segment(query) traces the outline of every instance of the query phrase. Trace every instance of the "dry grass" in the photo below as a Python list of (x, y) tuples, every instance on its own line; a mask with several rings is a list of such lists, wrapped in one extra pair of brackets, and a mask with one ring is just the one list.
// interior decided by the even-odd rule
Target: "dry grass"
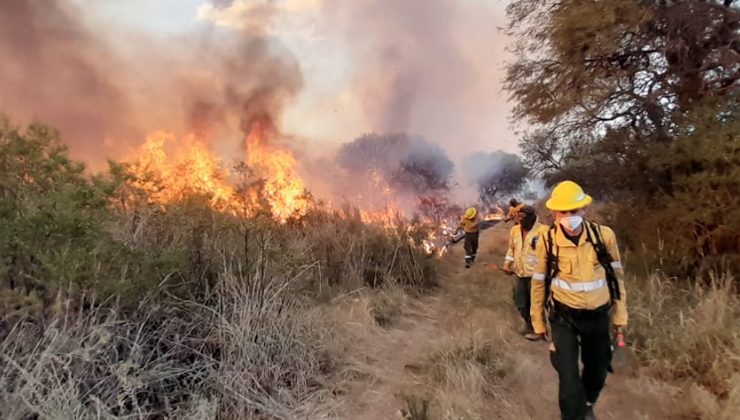
[(440, 344), (438, 348), (431, 352), (419, 370), (420, 377), (428, 388), (427, 395), (406, 396), (408, 413), (423, 412), (427, 417), (411, 416), (407, 418), (432, 418), (436, 419), (471, 418), (485, 418), (492, 404), (505, 402), (503, 383), (508, 376), (513, 373), (512, 359), (504, 353), (504, 347), (490, 339), (484, 338), (484, 334), (480, 330), (470, 335), (452, 338)]
[(724, 396), (729, 393), (732, 375), (740, 370), (740, 298), (734, 288), (734, 280), (732, 276), (714, 277), (708, 284), (680, 282), (658, 276), (652, 276), (641, 283), (632, 285), (628, 303), (631, 314), (630, 334), (640, 359), (650, 372), (666, 379), (691, 379), (706, 387), (717, 395)]
[(680, 411), (688, 418), (693, 418), (705, 420), (732, 420), (737, 418), (737, 415), (740, 410), (740, 373), (735, 373), (730, 381), (730, 391), (725, 399), (719, 399), (704, 387), (697, 384), (691, 384), (687, 392), (685, 392), (680, 401)]
[(382, 327), (387, 328), (394, 326), (397, 322), (408, 310), (408, 302), (411, 297), (404, 289), (397, 285), (389, 285), (381, 290), (371, 295), (371, 300), (370, 313), (377, 324)]
[(256, 283), (224, 273), (210, 300), (203, 302), (182, 301), (164, 306), (145, 301), (136, 312), (125, 317), (114, 310), (99, 310), (83, 313), (69, 311), (46, 325), (27, 323), (17, 325), (0, 346), (0, 405), (9, 408), (3, 411), (4, 418), (73, 418), (77, 419), (169, 417), (199, 419), (228, 418), (264, 419), (308, 418), (318, 416), (329, 411), (323, 400), (328, 390), (323, 387), (326, 379), (337, 367), (338, 356), (332, 350), (333, 340), (329, 332), (312, 312), (286, 294), (287, 281)]
[(697, 282), (689, 283), (654, 275), (630, 287), (629, 305), (631, 316), (630, 336), (642, 367), (641, 371), (667, 381), (692, 381), (688, 401), (692, 403), (687, 410), (700, 418), (722, 418), (723, 413), (737, 412), (740, 408), (740, 299), (732, 276), (712, 277), (708, 283)]
[(275, 418), (311, 417), (321, 412), (321, 404), (328, 391), (323, 385), (328, 374), (336, 371), (339, 354), (333, 350), (334, 339), (317, 314), (283, 293), (288, 284), (280, 281), (259, 284), (232, 276), (221, 284), (221, 289), (217, 291), (219, 300), (212, 337), (220, 346), (221, 351), (216, 380), (216, 387), (221, 395), (221, 415), (230, 418), (268, 417)]

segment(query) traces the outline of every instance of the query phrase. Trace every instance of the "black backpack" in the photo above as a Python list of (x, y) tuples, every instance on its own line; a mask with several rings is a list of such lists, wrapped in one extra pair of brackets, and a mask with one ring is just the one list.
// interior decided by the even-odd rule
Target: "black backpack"
[[(613, 259), (603, 242), (601, 235), (601, 227), (596, 223), (584, 221), (584, 229), (587, 236), (586, 240), (591, 243), (596, 253), (599, 262), (605, 270), (607, 284), (610, 295), (610, 303), (621, 299), (621, 295), (616, 274), (612, 265)], [(545, 305), (548, 306), (550, 302), (550, 290), (552, 279), (556, 277), (558, 273), (558, 269), (559, 247), (553, 245), (553, 232), (556, 228), (555, 223), (548, 228), (546, 248), (547, 260), (545, 278)]]

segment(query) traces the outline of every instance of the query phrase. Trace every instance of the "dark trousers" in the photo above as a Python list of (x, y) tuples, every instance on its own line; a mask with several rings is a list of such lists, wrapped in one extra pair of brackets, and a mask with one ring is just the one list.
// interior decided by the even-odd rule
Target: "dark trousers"
[(465, 256), (465, 261), (467, 265), (474, 262), (477, 254), (479, 238), (479, 232), (475, 232), (471, 233), (465, 232), (465, 238), (464, 247), (466, 255)]
[(532, 327), (530, 311), (531, 299), (530, 291), (531, 277), (518, 277), (517, 280), (514, 292), (514, 301), (517, 309), (524, 320), (528, 328), (533, 330)]
[[(549, 317), (553, 342), (555, 350), (550, 353), (551, 361), (559, 376), (559, 402), (562, 420), (583, 420), (586, 413), (586, 402), (595, 403), (604, 385), (611, 356), (609, 329), (610, 325), (610, 317), (608, 309), (578, 314), (566, 313), (556, 305)], [(579, 349), (584, 371), (579, 372)]]

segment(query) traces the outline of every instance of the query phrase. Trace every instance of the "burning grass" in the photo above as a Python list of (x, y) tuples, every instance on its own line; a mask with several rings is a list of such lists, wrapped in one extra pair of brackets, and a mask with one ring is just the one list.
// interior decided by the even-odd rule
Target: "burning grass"
[[(238, 418), (315, 418), (332, 410), (325, 404), (331, 389), (329, 378), (342, 372), (344, 359), (325, 320), (316, 315), (316, 303), (357, 290), (390, 286), (418, 293), (436, 285), (435, 259), (424, 251), (421, 240), (429, 236), (424, 225), (398, 220), (391, 224), (366, 223), (356, 208), (333, 209), (306, 200), (306, 208), (289, 197), (284, 200), (269, 190), (280, 187), (264, 178), (257, 188), (232, 188), (205, 145), (194, 140), (188, 154), (166, 155), (166, 139), (149, 144), (149, 158), (133, 164), (112, 164), (110, 173), (94, 177), (85, 176), (83, 166), (67, 159), (66, 150), (46, 127), (36, 125), (24, 131), (5, 125), (0, 132), (0, 167), (7, 176), (0, 177), (0, 211), (5, 222), (0, 225), (0, 405), (13, 411), (2, 413), (11, 418), (54, 417), (83, 418), (117, 417)], [(275, 204), (292, 209), (286, 213), (276, 208)]]

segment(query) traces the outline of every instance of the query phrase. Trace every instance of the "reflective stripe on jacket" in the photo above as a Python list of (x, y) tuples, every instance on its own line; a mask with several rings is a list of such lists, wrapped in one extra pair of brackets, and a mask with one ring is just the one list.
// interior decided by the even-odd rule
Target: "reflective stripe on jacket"
[(505, 260), (513, 263), (514, 271), (515, 275), (519, 277), (531, 277), (533, 273), (537, 261), (536, 246), (540, 235), (547, 232), (550, 227), (536, 222), (526, 236), (526, 238), (522, 238), (521, 225), (518, 224), (511, 228), (509, 235), (509, 243)]
[[(610, 296), (604, 268), (599, 262), (593, 246), (587, 239), (588, 235), (585, 229), (592, 224), (584, 222), (584, 230), (581, 235), (577, 246), (564, 235), (559, 225), (551, 231), (554, 243), (552, 249), (558, 260), (558, 272), (551, 282), (551, 295), (553, 299), (571, 308), (578, 309), (596, 309), (610, 302)], [(532, 277), (531, 294), (531, 313), (533, 326), (536, 333), (544, 333), (546, 328), (542, 313), (545, 300), (545, 276), (547, 268), (547, 242), (548, 232), (545, 231), (538, 242), (536, 251), (537, 263)], [(613, 230), (605, 226), (600, 226), (601, 238), (613, 260), (612, 265), (617, 276), (622, 299), (613, 302), (612, 321), (614, 325), (626, 325), (628, 320), (623, 271), (617, 242)]]

